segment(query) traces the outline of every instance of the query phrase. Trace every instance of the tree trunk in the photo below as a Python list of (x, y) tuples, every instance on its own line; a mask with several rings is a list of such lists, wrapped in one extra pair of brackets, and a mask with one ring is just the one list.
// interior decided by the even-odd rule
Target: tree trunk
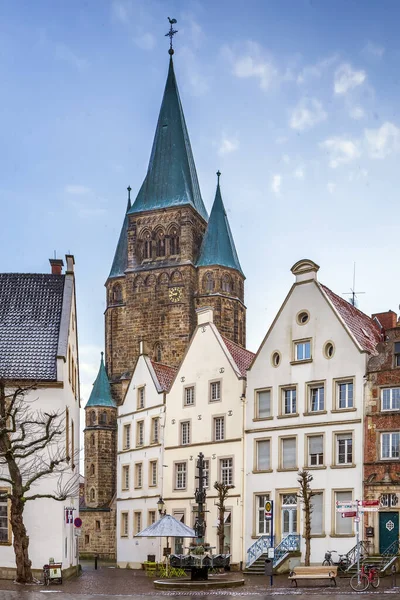
[(222, 554), (224, 553), (224, 541), (225, 537), (224, 528), (224, 510), (219, 509), (219, 515), (218, 532), (217, 530), (219, 542), (219, 553)]
[(23, 518), (24, 504), (20, 498), (13, 498), (11, 501), (11, 523), (13, 535), (13, 543), (15, 555), (17, 571), (16, 582), (25, 584), (34, 582), (31, 567), (31, 561), (28, 554), (29, 540), (24, 523)]
[(305, 566), (310, 566), (310, 552), (311, 532), (311, 527), (310, 508), (311, 507), (307, 506), (307, 510), (305, 512)]

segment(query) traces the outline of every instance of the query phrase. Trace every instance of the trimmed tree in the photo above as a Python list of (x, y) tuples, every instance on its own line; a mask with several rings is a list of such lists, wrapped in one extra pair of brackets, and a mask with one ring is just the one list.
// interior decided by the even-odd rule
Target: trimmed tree
[[(71, 476), (69, 464), (74, 457), (70, 457), (66, 442), (65, 412), (52, 411), (46, 412), (34, 408), (35, 399), (29, 398), (29, 393), (35, 389), (34, 385), (28, 387), (10, 386), (5, 381), (0, 379), (0, 482), (10, 490), (1, 494), (10, 501), (10, 516), (17, 573), (16, 578), (17, 583), (34, 583), (29, 555), (29, 538), (24, 521), (24, 511), (26, 503), (42, 498), (49, 498), (59, 501), (64, 501), (69, 497), (77, 494), (79, 487), (77, 468)], [(40, 485), (43, 479), (52, 479), (47, 487), (50, 491), (46, 493)]]
[(228, 497), (230, 490), (234, 488), (234, 485), (229, 485), (216, 481), (214, 484), (214, 488), (217, 492), (217, 500), (216, 504), (218, 511), (218, 517), (217, 534), (219, 542), (219, 553), (222, 554), (224, 553), (224, 542), (225, 536), (224, 519), (224, 515), (227, 511), (225, 507), (226, 500)]
[(305, 567), (310, 565), (311, 535), (311, 515), (313, 510), (312, 501), (312, 497), (317, 494), (311, 489), (310, 485), (313, 480), (313, 476), (305, 469), (298, 471), (299, 492), (297, 495), (303, 505), (304, 519), (304, 530), (303, 534), (305, 541)]

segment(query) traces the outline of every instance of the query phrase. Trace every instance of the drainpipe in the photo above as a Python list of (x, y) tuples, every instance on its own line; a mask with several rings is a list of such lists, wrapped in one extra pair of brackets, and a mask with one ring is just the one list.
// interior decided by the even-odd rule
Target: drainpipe
[(242, 560), (241, 563), (245, 562), (245, 555), (246, 551), (245, 544), (245, 525), (243, 515), (243, 509), (245, 494), (246, 461), (245, 444), (245, 430), (246, 408), (246, 379), (243, 380), (242, 394), (240, 398), (242, 403), (242, 478), (241, 501), (241, 519), (242, 527), (241, 525), (242, 549), (241, 556)]

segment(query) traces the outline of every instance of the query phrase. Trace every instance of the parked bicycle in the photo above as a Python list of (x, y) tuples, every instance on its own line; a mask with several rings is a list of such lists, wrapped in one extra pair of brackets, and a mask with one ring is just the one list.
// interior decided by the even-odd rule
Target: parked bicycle
[(349, 564), (349, 560), (346, 554), (340, 554), (334, 550), (328, 551), (330, 550), (326, 551), (324, 561), (322, 562), (322, 566), (337, 566), (339, 571), (344, 573), (350, 565)]
[(378, 588), (380, 583), (379, 570), (373, 565), (366, 564), (361, 566), (360, 572), (352, 576), (350, 580), (350, 584), (351, 588), (355, 591), (365, 591), (370, 585), (375, 588)]

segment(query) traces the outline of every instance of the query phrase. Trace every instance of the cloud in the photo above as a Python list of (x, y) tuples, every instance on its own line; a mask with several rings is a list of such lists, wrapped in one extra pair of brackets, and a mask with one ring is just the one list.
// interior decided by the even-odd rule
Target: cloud
[(293, 176), (298, 179), (303, 179), (304, 177), (304, 168), (302, 167), (297, 167), (293, 173)]
[(285, 164), (289, 164), (290, 163), (290, 159), (289, 155), (285, 154), (282, 156), (282, 160)]
[(134, 43), (140, 48), (144, 50), (152, 50), (155, 46), (156, 44), (156, 40), (154, 35), (148, 32), (146, 32), (134, 38)]
[(229, 154), (238, 150), (240, 145), (239, 140), (236, 138), (227, 138), (229, 137), (223, 135), (219, 146), (218, 153), (221, 156), (225, 156), (223, 155)]
[(366, 115), (365, 111), (364, 110), (361, 106), (354, 106), (349, 109), (349, 114), (352, 119), (358, 120), (363, 119)]
[(345, 137), (332, 137), (320, 143), (320, 147), (325, 150), (330, 156), (330, 160), (329, 164), (331, 168), (337, 168), (339, 165), (348, 163), (358, 158), (361, 154), (358, 141), (344, 138)]
[(393, 153), (398, 151), (400, 147), (400, 129), (391, 122), (385, 122), (380, 128), (374, 129), (366, 129), (364, 133), (367, 150), (370, 157), (376, 159), (382, 159)]
[(328, 182), (327, 185), (327, 189), (330, 194), (333, 194), (336, 188), (336, 184), (332, 182)]
[(265, 52), (259, 44), (252, 41), (248, 41), (243, 50), (243, 47), (240, 54), (237, 58), (232, 49), (226, 46), (223, 48), (223, 53), (232, 64), (232, 71), (235, 76), (239, 78), (255, 78), (258, 82), (262, 90), (267, 90), (279, 81), (279, 72), (271, 57), (267, 56)]
[(69, 64), (78, 70), (81, 71), (85, 70), (89, 65), (89, 62), (85, 59), (78, 56), (67, 46), (64, 44), (56, 44), (55, 54), (56, 58), (65, 62)]
[(280, 174), (276, 174), (272, 176), (271, 188), (272, 192), (279, 196), (280, 193), (282, 180), (282, 176)]
[(364, 70), (357, 71), (353, 70), (350, 64), (344, 63), (336, 70), (334, 78), (334, 88), (335, 94), (342, 95), (362, 84), (366, 79), (366, 74)]
[(374, 43), (370, 41), (368, 41), (366, 45), (364, 47), (362, 51), (363, 54), (371, 56), (377, 58), (381, 58), (383, 55), (385, 51), (384, 47)]
[(128, 0), (113, 0), (111, 7), (112, 15), (114, 19), (125, 25), (130, 24), (133, 10), (132, 2)]
[(65, 192), (69, 194), (76, 195), (83, 195), (91, 193), (91, 189), (83, 185), (80, 185), (70, 184), (65, 186)]
[(204, 37), (205, 37), (203, 28), (201, 26), (195, 18), (193, 14), (187, 12), (183, 12), (179, 20), (184, 25), (180, 28), (180, 32), (191, 41), (191, 45), (195, 48), (199, 48), (202, 44)]
[(143, 50), (152, 50), (156, 44), (156, 37), (148, 31), (150, 16), (147, 11), (136, 6), (134, 7), (132, 0), (113, 0), (111, 7), (112, 19), (124, 26), (132, 35), (133, 42), (140, 48)]
[(301, 100), (297, 107), (293, 111), (289, 123), (290, 127), (299, 131), (303, 131), (310, 128), (323, 121), (327, 118), (327, 114), (323, 109), (322, 105), (316, 98), (305, 99), (307, 98)]
[(203, 74), (203, 65), (199, 63), (195, 53), (187, 46), (184, 46), (179, 48), (179, 58), (181, 69), (184, 74), (183, 82), (183, 87), (189, 91), (194, 96), (201, 96), (207, 93), (209, 89), (209, 79)]
[(326, 70), (336, 62), (338, 58), (336, 54), (319, 61), (313, 65), (309, 65), (304, 67), (297, 76), (296, 80), (298, 84), (303, 84), (308, 80), (314, 78), (320, 78)]

